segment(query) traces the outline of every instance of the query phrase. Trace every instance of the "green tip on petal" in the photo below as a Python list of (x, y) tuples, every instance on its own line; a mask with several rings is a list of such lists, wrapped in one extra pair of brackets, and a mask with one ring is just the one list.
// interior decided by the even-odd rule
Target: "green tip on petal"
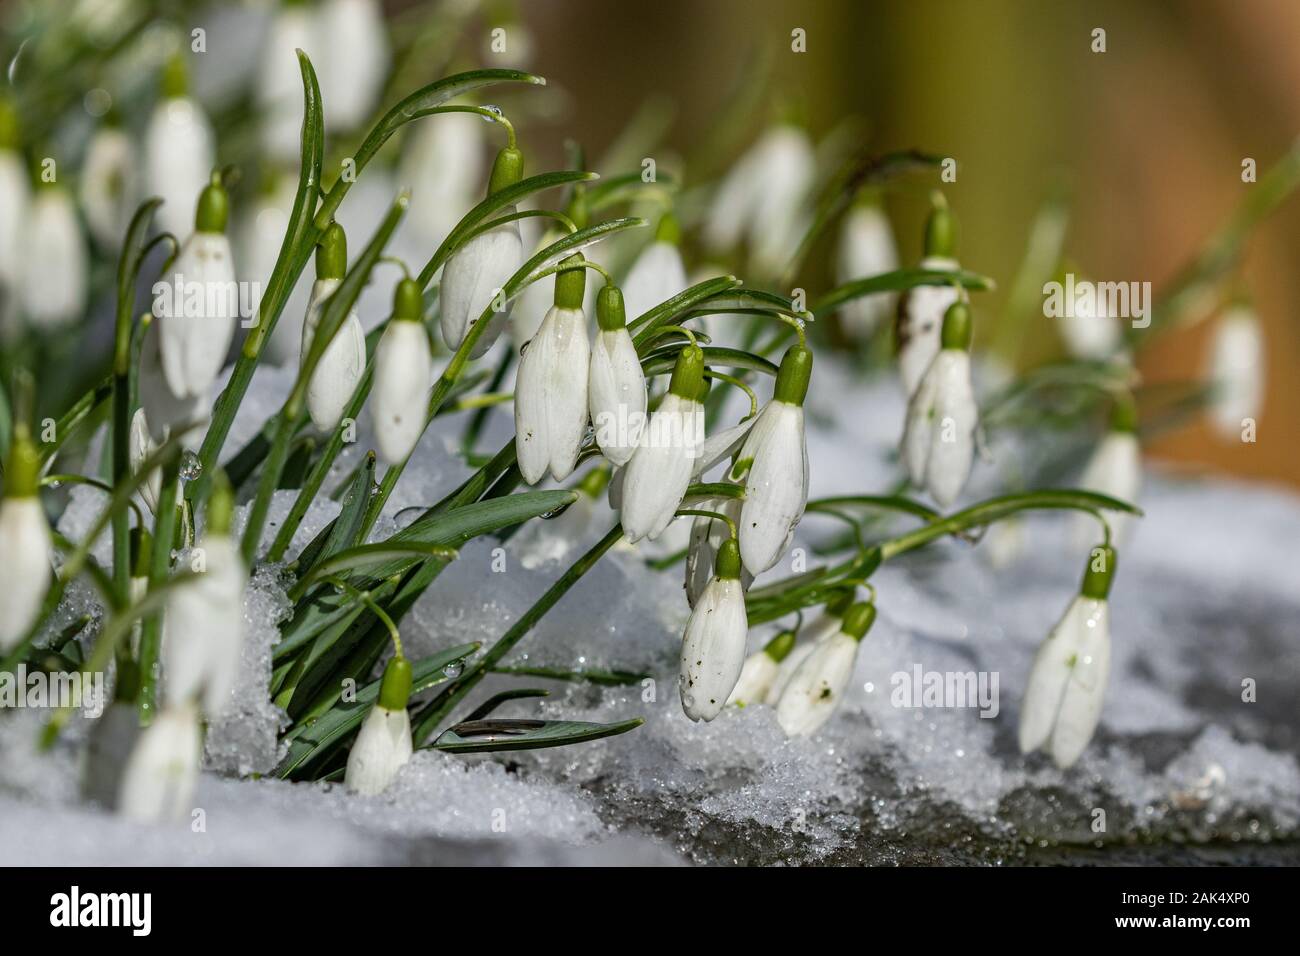
[(809, 387), (813, 362), (813, 352), (805, 346), (796, 344), (790, 347), (783, 358), (777, 375), (773, 396), (774, 400), (794, 405), (802, 405)]
[(404, 710), (408, 706), (413, 679), (411, 666), (408, 660), (401, 656), (394, 656), (386, 665), (379, 693), (378, 706), (390, 711)]
[(234, 498), (231, 486), (223, 470), (219, 470), (214, 479), (212, 492), (208, 502), (206, 532), (210, 534), (226, 535), (230, 531), (234, 507)]
[(859, 602), (850, 606), (845, 613), (841, 627), (841, 631), (856, 640), (860, 641), (870, 629), (876, 617), (876, 609), (874, 604), (870, 602)]
[(667, 242), (675, 245), (679, 244), (681, 235), (680, 226), (674, 214), (670, 212), (664, 214), (657, 225), (655, 241)]
[(5, 496), (11, 498), (28, 498), (37, 496), (39, 486), (41, 465), (40, 456), (25, 425), (16, 428), (13, 436), (4, 480)]
[(517, 148), (507, 146), (500, 150), (494, 162), (489, 182), (488, 195), (492, 195), (519, 182), (522, 178), (523, 168), (523, 156), (521, 151)]
[(393, 320), (421, 322), (423, 317), (423, 296), (419, 283), (409, 278), (403, 278), (397, 284), (394, 295)]
[(785, 630), (776, 635), (764, 646), (764, 651), (775, 663), (781, 663), (793, 649), (797, 640), (796, 632), (792, 630)]
[(941, 335), (941, 345), (942, 349), (969, 351), (973, 335), (973, 324), (969, 305), (959, 301), (949, 306), (945, 313)]
[(826, 613), (837, 618), (842, 618), (854, 601), (856, 594), (856, 588), (848, 588), (835, 594), (825, 605)]
[(188, 70), (182, 53), (177, 53), (170, 56), (163, 68), (160, 84), (161, 95), (165, 98), (175, 98), (187, 96), (188, 90)]
[(924, 248), (926, 257), (943, 258), (952, 258), (955, 252), (957, 224), (943, 194), (936, 190), (932, 195), (932, 207), (925, 228)]
[(150, 573), (150, 566), (152, 551), (152, 536), (146, 528), (135, 527), (130, 530), (129, 538), (131, 573), (134, 578), (147, 578)]
[(1081, 588), (1081, 595), (1087, 598), (1106, 601), (1112, 584), (1117, 558), (1115, 549), (1106, 545), (1099, 545), (1093, 548), (1089, 556)]
[(741, 570), (741, 560), (738, 543), (735, 538), (728, 538), (719, 548), (715, 561), (715, 576), (721, 580), (734, 580), (739, 579)]
[(626, 327), (626, 316), (623, 296), (619, 287), (610, 283), (603, 286), (598, 294), (596, 304), (596, 311), (599, 328), (604, 331), (617, 331)]
[(686, 345), (678, 354), (670, 382), (669, 392), (685, 399), (699, 401), (700, 390), (704, 385), (704, 357), (702, 349), (694, 345)]
[(345, 230), (336, 222), (331, 222), (320, 239), (316, 251), (316, 279), (342, 279), (346, 273), (347, 261), (347, 247)]
[(1117, 398), (1111, 413), (1109, 425), (1111, 431), (1126, 433), (1136, 433), (1138, 429), (1138, 417), (1136, 405), (1131, 396), (1124, 395)]
[(214, 171), (209, 183), (200, 194), (196, 208), (195, 225), (196, 232), (213, 233), (224, 233), (229, 219), (229, 196), (222, 184), (220, 174)]
[(585, 261), (580, 252), (563, 260), (560, 264), (560, 271), (556, 273), (554, 303), (556, 307), (573, 310), (581, 309), (584, 301), (587, 269), (579, 264)]

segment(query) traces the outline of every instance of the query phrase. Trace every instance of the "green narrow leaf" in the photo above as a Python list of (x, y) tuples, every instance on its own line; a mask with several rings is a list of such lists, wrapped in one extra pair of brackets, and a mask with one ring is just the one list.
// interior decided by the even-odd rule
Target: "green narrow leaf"
[(628, 732), (645, 722), (640, 717), (616, 723), (602, 723), (561, 720), (493, 719), (462, 722), (445, 731), (427, 748), (462, 754), (549, 748), (587, 742)]
[[(706, 366), (718, 366), (745, 369), (756, 371), (772, 376), (777, 374), (779, 366), (765, 358), (740, 349), (705, 345), (702, 349)], [(653, 353), (643, 361), (643, 372), (647, 377), (670, 373), (674, 369), (679, 348), (674, 348), (670, 351)]]
[[(355, 702), (341, 702), (317, 719), (294, 728), (283, 739), (289, 743), (289, 752), (273, 773), (280, 778), (286, 778), (323, 756), (343, 741), (347, 734), (355, 730), (378, 697), (381, 680), (377, 680), (358, 690)], [(480, 648), (478, 642), (454, 647), (412, 663), (412, 695), (449, 679), (444, 668), (471, 655)]]
[(889, 291), (903, 291), (921, 285), (948, 285), (959, 284), (968, 289), (979, 291), (988, 291), (995, 288), (995, 282), (990, 278), (964, 270), (948, 271), (924, 269), (902, 269), (849, 282), (832, 290), (816, 302), (810, 309), (814, 316), (821, 317), (833, 312), (844, 303), (862, 296)]
[(297, 563), (300, 574), (304, 575), (312, 570), (317, 562), (355, 544), (374, 481), (376, 462), (374, 452), (368, 452), (346, 493), (341, 512), (331, 524), (327, 536), (318, 536), (298, 556)]
[(697, 304), (713, 296), (739, 286), (741, 281), (733, 276), (723, 276), (700, 282), (654, 307), (643, 315), (628, 322), (628, 330), (634, 333), (634, 343), (640, 351), (645, 343), (650, 339), (655, 329), (670, 322), (680, 314), (689, 310)]

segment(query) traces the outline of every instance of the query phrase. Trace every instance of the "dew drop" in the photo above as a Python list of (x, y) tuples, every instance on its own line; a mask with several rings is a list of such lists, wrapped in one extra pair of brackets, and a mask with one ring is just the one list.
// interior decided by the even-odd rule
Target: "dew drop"
[(454, 661), (443, 667), (443, 675), (450, 679), (454, 679), (460, 676), (463, 671), (463, 661)]
[(179, 466), (179, 476), (182, 481), (189, 482), (198, 478), (202, 473), (202, 465), (197, 455), (193, 452), (188, 450), (183, 453)]
[[(504, 115), (500, 107), (493, 105), (486, 105), (482, 108), (496, 116)], [(495, 118), (488, 116), (482, 116), (482, 121), (491, 123), (495, 122)]]

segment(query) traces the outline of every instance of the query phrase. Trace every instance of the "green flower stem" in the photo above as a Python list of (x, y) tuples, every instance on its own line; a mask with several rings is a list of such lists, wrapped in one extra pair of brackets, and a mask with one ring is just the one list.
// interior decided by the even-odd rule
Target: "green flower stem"
[(844, 303), (861, 296), (890, 291), (903, 291), (921, 285), (942, 286), (958, 284), (969, 290), (980, 291), (990, 291), (997, 287), (993, 279), (964, 270), (951, 271), (920, 269), (902, 269), (853, 281), (836, 288), (825, 294), (812, 305), (810, 310), (815, 317), (822, 318), (834, 312)]
[(465, 672), (445, 689), (417, 714), (413, 735), (415, 746), (421, 745), (455, 707), (519, 642), (541, 619), (623, 536), (622, 524), (616, 524), (609, 532), (563, 574), (529, 610), (525, 612), (483, 656), (466, 668)]
[[(114, 489), (112, 485), (105, 481), (77, 474), (67, 473), (45, 475), (40, 480), (40, 486), (57, 486), (64, 483), (85, 485), (96, 488), (111, 496)], [(138, 504), (132, 499), (127, 498), (127, 507), (136, 514), (138, 526), (143, 527), (144, 522), (143, 514)], [(125, 522), (127, 511), (116, 511), (112, 520), (115, 526), (120, 517)], [(117, 591), (121, 595), (126, 594), (125, 586)], [(130, 571), (128, 554), (127, 572)]]
[(738, 531), (735, 521), (722, 513), (710, 510), (700, 509), (679, 509), (674, 513), (678, 516), (689, 516), (706, 517), (715, 520), (721, 521), (725, 523), (729, 531), (730, 538), (734, 539), (738, 539)]
[[(167, 467), (164, 472), (155, 517), (149, 568), (147, 597), (151, 597), (167, 586), (171, 574), (172, 556), (179, 492), (178, 466), (174, 464)], [(158, 614), (143, 615), (139, 648), (140, 689), (138, 702), (142, 723), (150, 723), (156, 711), (162, 629), (162, 621)]]
[(398, 628), (392, 619), (374, 599), (370, 591), (361, 591), (349, 584), (341, 578), (332, 577), (327, 579), (329, 583), (352, 596), (357, 601), (367, 606), (384, 625), (387, 629), (397, 657), (403, 657), (403, 649)]

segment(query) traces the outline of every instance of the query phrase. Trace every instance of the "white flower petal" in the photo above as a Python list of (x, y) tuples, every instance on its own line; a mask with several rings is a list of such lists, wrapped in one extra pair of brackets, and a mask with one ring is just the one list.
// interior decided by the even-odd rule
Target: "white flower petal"
[(661, 303), (683, 291), (687, 286), (686, 274), (679, 248), (673, 243), (658, 239), (644, 249), (632, 266), (622, 286), (626, 314), (629, 321), (634, 320)]
[[(454, 350), (463, 342), (471, 327), (494, 300), (511, 277), (523, 263), (521, 238), (517, 222), (510, 222), (473, 237), (444, 265), (439, 304), (441, 333), (448, 348)], [(512, 303), (506, 302), (504, 309), (490, 316), (488, 328), (478, 340), (469, 357), (477, 358), (486, 353), (499, 335), (510, 315)], [(515, 207), (510, 206), (497, 211), (501, 217), (513, 213)]]
[(1072, 665), (1080, 649), (1084, 624), (1097, 602), (1079, 596), (1074, 599), (1063, 616), (1039, 647), (1030, 670), (1020, 714), (1019, 745), (1022, 753), (1028, 753), (1045, 745), (1049, 739), (1057, 719)]
[(126, 765), (118, 798), (118, 811), (128, 818), (144, 822), (180, 821), (186, 819), (191, 811), (201, 758), (201, 738), (197, 711), (191, 704), (178, 707), (165, 707), (142, 733)]
[(590, 359), (585, 317), (580, 309), (567, 309), (556, 306), (549, 311), (539, 330), (523, 352), (516, 380), (515, 420), (517, 454), (520, 470), (526, 482), (533, 485), (542, 478), (548, 468), (557, 481), (572, 473), (586, 430), (588, 411), (588, 371)]
[(625, 465), (635, 451), (646, 421), (647, 391), (645, 377), (630, 335), (624, 328), (613, 331), (599, 331), (592, 347), (589, 370), (589, 393), (590, 415), (598, 445), (605, 457), (618, 466)]
[(803, 407), (773, 400), (759, 415), (759, 421), (750, 433), (740, 454), (740, 461), (753, 459), (745, 478), (746, 494), (742, 507), (739, 525), (740, 548), (743, 564), (752, 574), (757, 575), (771, 568), (781, 557), (795, 527), (802, 517), (807, 498), (808, 464), (804, 433)]
[(788, 736), (807, 736), (813, 734), (831, 717), (852, 677), (860, 642), (838, 630), (825, 640), (818, 642), (794, 673), (777, 702), (777, 720)]
[(203, 570), (193, 580), (179, 586), (168, 596), (163, 623), (164, 698), (170, 706), (181, 706), (201, 696), (204, 711), (210, 719), (220, 716), (228, 703), (234, 684), (243, 642), (243, 615), (244, 593), (248, 575), (235, 543), (226, 535), (209, 535), (202, 543)]
[(378, 452), (383, 462), (391, 466), (406, 461), (424, 431), (432, 373), (432, 357), (426, 332), (421, 322), (395, 320), (389, 322), (376, 349), (372, 412), (375, 424)]
[(727, 701), (727, 705), (747, 706), (764, 702), (778, 672), (778, 663), (764, 650), (760, 650), (746, 658), (738, 680)]
[(345, 785), (351, 790), (360, 794), (373, 795), (383, 792), (410, 758), (413, 752), (410, 719), (406, 709), (392, 711), (376, 705), (367, 716), (350, 751), (345, 772)]
[(1074, 764), (1090, 741), (1100, 718), (1109, 672), (1110, 648), (1108, 605), (1106, 601), (1083, 599), (1089, 608), (1079, 629), (1079, 639), (1073, 663), (1068, 675), (1050, 742), (1050, 749), (1056, 765), (1063, 769)]
[(27, 213), (28, 219), (24, 235), (24, 266), (21, 278), (21, 309), (29, 323), (38, 328), (55, 328), (79, 318), (85, 310), (87, 295), (88, 251), (71, 197), (61, 186), (44, 186), (38, 189)]
[[(213, 133), (203, 110), (196, 102), (186, 97), (165, 99), (155, 108), (146, 130), (144, 143), (145, 169), (145, 195), (156, 195), (164, 200), (154, 217), (158, 228), (178, 236), (188, 235), (193, 229), (197, 202), (200, 192), (208, 184), (215, 161)], [(296, 114), (290, 158), (298, 158), (302, 109), (301, 78), (297, 61), (289, 47), (291, 59), (288, 67), (293, 74)]]
[(715, 578), (706, 589), (687, 623), (682, 646), (679, 679), (679, 689), (684, 711), (690, 719), (710, 721), (720, 713), (738, 680), (743, 666), (747, 629), (744, 593), (737, 579), (721, 580)]
[[(843, 220), (838, 249), (836, 278), (838, 285), (899, 269), (898, 254), (888, 217), (879, 206), (860, 206), (850, 210)], [(839, 313), (843, 327), (849, 336), (860, 341), (869, 338), (894, 310), (897, 294), (885, 292), (857, 298), (842, 305)]]
[(1226, 439), (1240, 441), (1245, 418), (1257, 418), (1264, 398), (1266, 356), (1264, 335), (1259, 319), (1251, 309), (1239, 306), (1230, 310), (1215, 324), (1210, 348), (1210, 359), (1207, 377), (1215, 390), (1209, 410), (1210, 419), (1217, 431)]
[(642, 441), (626, 467), (622, 485), (622, 524), (630, 542), (634, 542), (643, 537), (656, 538), (671, 522), (689, 484), (695, 459), (702, 443), (703, 409), (700, 403), (670, 393), (655, 412), (642, 436)]
[(5, 574), (0, 586), (0, 652), (7, 653), (16, 647), (36, 620), (50, 583), (53, 548), (49, 527), (39, 497), (32, 496), (0, 498), (0, 555), (4, 555)]
[(184, 244), (170, 273), (160, 283), (154, 305), (163, 371), (172, 394), (182, 398), (206, 395), (224, 363), (238, 319), (239, 300), (230, 243), (224, 234), (195, 232)]
[[(1080, 488), (1110, 496), (1129, 503), (1137, 503), (1142, 480), (1141, 450), (1137, 436), (1131, 432), (1109, 431), (1093, 453), (1079, 481)], [(1074, 541), (1081, 550), (1096, 544), (1100, 531), (1097, 521), (1090, 515), (1081, 514), (1074, 517)], [(1126, 538), (1131, 524), (1131, 516), (1118, 512), (1109, 512), (1106, 516), (1112, 531), (1112, 538), (1118, 545)]]
[[(942, 326), (946, 309), (957, 301), (958, 294), (953, 287), (945, 286), (917, 286), (907, 291), (901, 299), (898, 324), (899, 348), (899, 368), (905, 395), (912, 396), (933, 359), (940, 350)], [(957, 262), (949, 259), (928, 258), (922, 260), (918, 267), (953, 272), (959, 268)]]

